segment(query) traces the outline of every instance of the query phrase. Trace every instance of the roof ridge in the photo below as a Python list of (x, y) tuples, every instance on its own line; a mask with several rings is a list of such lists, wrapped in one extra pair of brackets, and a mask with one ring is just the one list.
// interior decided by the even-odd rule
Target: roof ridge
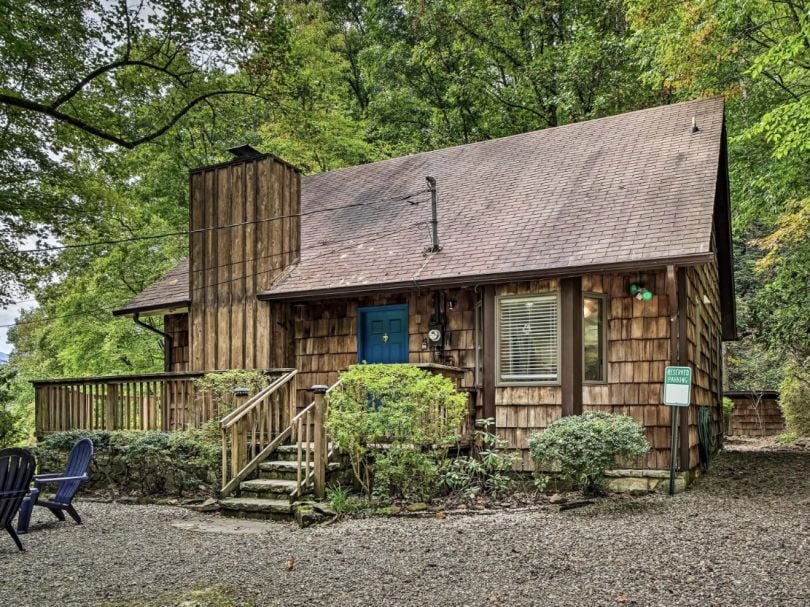
[(341, 172), (387, 163), (406, 158), (416, 158), (437, 152), (466, 147), (471, 147), (497, 141), (504, 141), (509, 139), (522, 137), (541, 132), (549, 132), (629, 116), (636, 114), (691, 104), (706, 103), (718, 100), (726, 101), (723, 95), (713, 95), (713, 96), (642, 108), (565, 124), (553, 126), (476, 141), (436, 148), (399, 156), (395, 156), (372, 162), (348, 166), (309, 175), (302, 175), (302, 181), (316, 179), (328, 175), (334, 175)]

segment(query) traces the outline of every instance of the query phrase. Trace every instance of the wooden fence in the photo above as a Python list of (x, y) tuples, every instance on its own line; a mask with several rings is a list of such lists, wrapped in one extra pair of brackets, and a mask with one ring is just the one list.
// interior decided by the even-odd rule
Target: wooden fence
[[(73, 430), (156, 430), (170, 431), (200, 426), (208, 421), (221, 418), (223, 412), (218, 410), (209, 395), (197, 393), (193, 380), (203, 376), (207, 372), (169, 372), (152, 374), (42, 380), (33, 382), (35, 393), (35, 427), (38, 438), (54, 432)], [(277, 369), (261, 370), (273, 378), (288, 370)]]

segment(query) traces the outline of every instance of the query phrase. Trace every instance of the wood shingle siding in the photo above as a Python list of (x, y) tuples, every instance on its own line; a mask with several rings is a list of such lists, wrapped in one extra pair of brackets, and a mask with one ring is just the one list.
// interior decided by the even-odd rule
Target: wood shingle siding
[(475, 351), (474, 318), (475, 292), (471, 289), (448, 290), (446, 297), (455, 300), (454, 310), (446, 310), (447, 323), (445, 335), (446, 347), (441, 361), (435, 359), (433, 350), (422, 351), (422, 341), (428, 333), (434, 304), (432, 292), (427, 291), (393, 295), (372, 296), (350, 301), (336, 300), (297, 305), (290, 304), (294, 330), (295, 367), (299, 370), (299, 407), (311, 402), (311, 395), (304, 390), (315, 384), (331, 385), (337, 380), (339, 372), (358, 362), (357, 327), (357, 311), (360, 307), (407, 303), (409, 312), (408, 347), (410, 363), (441, 363), (464, 369), (461, 387), (472, 388), (474, 381)]

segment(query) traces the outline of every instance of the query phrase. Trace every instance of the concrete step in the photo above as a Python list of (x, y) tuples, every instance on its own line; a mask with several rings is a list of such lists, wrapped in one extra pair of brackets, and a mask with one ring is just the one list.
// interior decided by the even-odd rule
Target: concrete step
[(294, 520), (291, 502), (287, 500), (278, 500), (249, 497), (231, 497), (219, 501), (222, 515), (226, 517), (265, 520)]

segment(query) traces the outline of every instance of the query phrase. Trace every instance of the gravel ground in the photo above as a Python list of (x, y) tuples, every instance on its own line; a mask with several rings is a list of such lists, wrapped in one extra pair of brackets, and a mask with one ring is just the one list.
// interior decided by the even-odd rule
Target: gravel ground
[[(449, 516), (445, 519), (382, 518), (348, 521), (304, 531), (290, 524), (262, 523), (235, 528), (231, 522), (170, 507), (81, 503), (86, 526), (49, 522), (45, 512), (35, 514), (33, 532), (24, 537), (28, 551), (19, 555), (9, 537), (0, 537), (0, 605), (285, 605), (491, 605), (510, 606), (547, 605), (810, 605), (810, 453), (762, 451), (726, 452), (714, 461), (713, 470), (682, 495), (609, 500), (564, 513), (551, 509), (476, 516)], [(187, 589), (215, 584), (231, 599), (210, 603), (177, 599)], [(194, 530), (200, 522), (214, 522), (215, 532)]]

